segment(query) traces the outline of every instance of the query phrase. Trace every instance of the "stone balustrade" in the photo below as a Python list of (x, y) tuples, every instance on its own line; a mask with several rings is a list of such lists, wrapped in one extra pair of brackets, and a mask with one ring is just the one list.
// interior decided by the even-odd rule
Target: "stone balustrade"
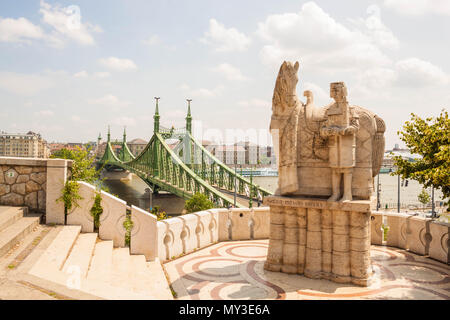
[[(124, 201), (108, 193), (101, 191), (103, 212), (100, 219), (99, 237), (104, 240), (112, 240), (117, 248), (125, 246), (125, 229), (123, 225), (127, 214), (131, 212), (133, 227), (131, 231), (130, 249), (133, 254), (144, 254), (149, 261), (158, 257), (162, 262), (218, 242), (233, 240), (268, 239), (270, 231), (270, 220), (269, 207), (246, 209), (213, 209), (159, 221), (151, 214), (134, 206), (128, 207)], [(65, 224), (64, 205), (56, 200), (61, 196), (61, 192), (71, 168), (73, 161), (58, 159), (40, 159), (0, 157), (0, 205), (27, 206), (31, 211), (46, 212), (46, 223)], [(445, 263), (450, 264), (449, 243), (450, 224), (422, 217), (399, 213), (372, 212), (370, 224), (371, 244), (392, 246), (430, 257)], [(291, 232), (287, 223), (285, 232), (286, 248), (285, 261), (307, 255), (316, 250), (322, 250), (321, 260), (322, 272), (331, 274), (338, 256), (332, 253), (347, 248), (339, 248), (340, 238), (344, 237), (349, 240), (341, 243), (355, 248), (365, 244), (358, 242), (358, 216), (339, 217), (339, 213), (332, 215), (329, 210), (321, 210), (321, 228), (316, 227), (314, 209), (308, 217), (300, 210), (295, 217), (288, 214), (285, 222), (297, 223), (298, 233), (298, 251), (289, 250)], [(78, 206), (68, 213), (66, 224), (71, 225), (81, 225), (83, 232), (94, 232), (94, 222), (90, 212), (97, 192), (93, 186), (79, 181), (81, 199)], [(314, 265), (297, 265), (300, 272), (314, 273)], [(313, 239), (320, 234), (321, 238), (320, 248), (313, 245), (320, 243)], [(273, 224), (278, 222), (276, 214), (272, 213)], [(388, 229), (385, 240), (383, 226)], [(341, 222), (347, 227), (338, 228)], [(289, 268), (288, 262), (284, 268)]]
[[(99, 237), (103, 240), (113, 240), (114, 247), (124, 247), (126, 231), (124, 227), (127, 211), (131, 212), (131, 219), (133, 223), (130, 236), (130, 249), (132, 254), (144, 254), (148, 260), (153, 260), (157, 257), (162, 261), (166, 261), (181, 255), (186, 254), (220, 241), (236, 240), (267, 239), (269, 235), (269, 208), (265, 207), (249, 209), (213, 209), (157, 221), (156, 216), (135, 206), (128, 207), (124, 201), (106, 192), (101, 191), (101, 205), (104, 211), (100, 216)], [(79, 182), (81, 200), (78, 201), (79, 206), (70, 211), (67, 216), (67, 225), (80, 225), (83, 232), (94, 232), (94, 221), (90, 211), (94, 203), (94, 198), (99, 191), (93, 186), (84, 182)], [(55, 220), (64, 221), (64, 210), (59, 217), (54, 215)]]
[[(442, 262), (450, 264), (450, 255), (449, 250), (450, 242), (449, 238), (450, 228), (450, 224), (418, 216), (401, 213), (372, 212), (371, 217), (371, 244), (384, 245), (405, 249), (420, 255), (425, 255)], [(384, 239), (384, 233), (383, 226), (387, 228), (386, 239)]]
[[(157, 232), (158, 256), (161, 261), (166, 261), (184, 254), (187, 254), (196, 250), (221, 241), (236, 240), (265, 239), (269, 237), (270, 216), (268, 207), (260, 207), (262, 208), (242, 209), (212, 209), (168, 219), (157, 222)], [(133, 235), (130, 242), (133, 243)]]

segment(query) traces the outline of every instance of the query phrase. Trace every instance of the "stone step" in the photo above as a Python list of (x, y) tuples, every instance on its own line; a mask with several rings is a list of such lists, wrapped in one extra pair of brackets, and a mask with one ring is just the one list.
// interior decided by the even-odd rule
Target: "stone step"
[(4, 230), (5, 229), (13, 224), (17, 221), (24, 216), (24, 212), (23, 208), (15, 207), (0, 207), (2, 209), (0, 212), (0, 231)]
[(111, 277), (109, 283), (111, 285), (117, 287), (130, 288), (131, 274), (132, 274), (131, 269), (132, 266), (129, 252), (129, 248), (114, 248), (112, 256), (112, 264)]
[(132, 255), (131, 258), (132, 266), (131, 270), (132, 274), (130, 283), (131, 285), (131, 290), (136, 293), (151, 297), (155, 300), (158, 299), (169, 300), (174, 299), (172, 295), (163, 270), (159, 260), (146, 263), (145, 256), (141, 255)]
[(147, 274), (149, 284), (150, 292), (156, 297), (153, 299), (164, 300), (172, 300), (174, 299), (170, 288), (164, 272), (163, 268), (158, 257), (154, 261), (146, 262), (147, 270), (146, 274)]
[(39, 224), (41, 216), (40, 214), (32, 214), (21, 218), (0, 232), (0, 257), (7, 253), (12, 247), (20, 241), (27, 235)]
[[(87, 233), (79, 235), (73, 247), (69, 256), (64, 264), (63, 268), (63, 272), (68, 273), (79, 272), (82, 278), (86, 277), (89, 267), (96, 242), (97, 238), (97, 233)], [(80, 268), (77, 270), (73, 269), (75, 268)]]
[(62, 268), (74, 245), (77, 238), (81, 231), (81, 226), (64, 226), (62, 229), (42, 255), (29, 272), (31, 274), (39, 277), (50, 278), (53, 273), (61, 271)]
[(87, 280), (94, 279), (100, 281), (109, 281), (111, 276), (112, 261), (113, 245), (113, 241), (101, 241), (96, 243), (93, 256), (91, 262), (87, 276)]

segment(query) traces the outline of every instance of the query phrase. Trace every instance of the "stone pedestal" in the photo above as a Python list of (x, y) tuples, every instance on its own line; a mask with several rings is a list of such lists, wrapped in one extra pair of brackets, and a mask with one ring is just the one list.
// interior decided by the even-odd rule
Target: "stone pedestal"
[(270, 237), (268, 255), (264, 266), (265, 270), (296, 274), (302, 274), (310, 278), (319, 279), (323, 278), (340, 283), (352, 283), (362, 286), (369, 286), (372, 270), (370, 256), (370, 229), (371, 201), (332, 202), (311, 198), (273, 196), (264, 198), (264, 204), (270, 206)]

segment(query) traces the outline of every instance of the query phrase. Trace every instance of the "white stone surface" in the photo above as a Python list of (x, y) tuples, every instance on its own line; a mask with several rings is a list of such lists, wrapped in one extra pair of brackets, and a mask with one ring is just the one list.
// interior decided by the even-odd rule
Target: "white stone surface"
[(93, 218), (90, 211), (94, 203), (94, 198), (96, 194), (95, 187), (85, 182), (79, 181), (79, 194), (84, 199), (78, 200), (79, 207), (75, 207), (72, 211), (68, 213), (67, 218), (67, 225), (81, 225), (82, 229), (82, 232), (87, 233), (94, 231), (94, 223)]
[(254, 222), (253, 231), (254, 229), (253, 233), (254, 239), (265, 239), (269, 238), (270, 230), (270, 208), (268, 207), (260, 207), (258, 208), (254, 208), (253, 210), (253, 214), (252, 218)]
[(56, 159), (47, 159), (47, 171), (46, 194), (46, 223), (48, 224), (52, 223), (57, 224), (64, 224), (64, 204), (61, 202), (57, 202), (56, 200), (61, 197), (63, 188), (66, 182), (67, 178), (67, 168), (68, 160)]
[(125, 234), (126, 230), (123, 226), (126, 216), (126, 202), (108, 193), (101, 191), (103, 212), (100, 217), (99, 237), (103, 240), (113, 240), (114, 247), (125, 247)]
[(131, 213), (133, 224), (133, 228), (131, 231), (131, 239), (130, 250), (132, 254), (139, 254), (144, 255), (147, 261), (153, 261), (158, 255), (158, 245), (157, 220), (156, 216), (150, 213), (135, 206), (132, 206)]

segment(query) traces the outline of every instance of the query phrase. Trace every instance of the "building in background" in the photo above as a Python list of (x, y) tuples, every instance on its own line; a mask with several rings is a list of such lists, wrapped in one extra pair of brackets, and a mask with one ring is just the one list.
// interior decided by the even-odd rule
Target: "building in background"
[(50, 151), (48, 147), (47, 142), (42, 138), (40, 134), (30, 131), (25, 134), (19, 134), (21, 133), (14, 134), (3, 132), (0, 135), (0, 156), (18, 157), (37, 158), (48, 158), (50, 155)]
[(132, 154), (135, 156), (139, 155), (145, 148), (147, 146), (148, 142), (142, 139), (138, 138), (137, 138), (127, 142), (127, 144)]

